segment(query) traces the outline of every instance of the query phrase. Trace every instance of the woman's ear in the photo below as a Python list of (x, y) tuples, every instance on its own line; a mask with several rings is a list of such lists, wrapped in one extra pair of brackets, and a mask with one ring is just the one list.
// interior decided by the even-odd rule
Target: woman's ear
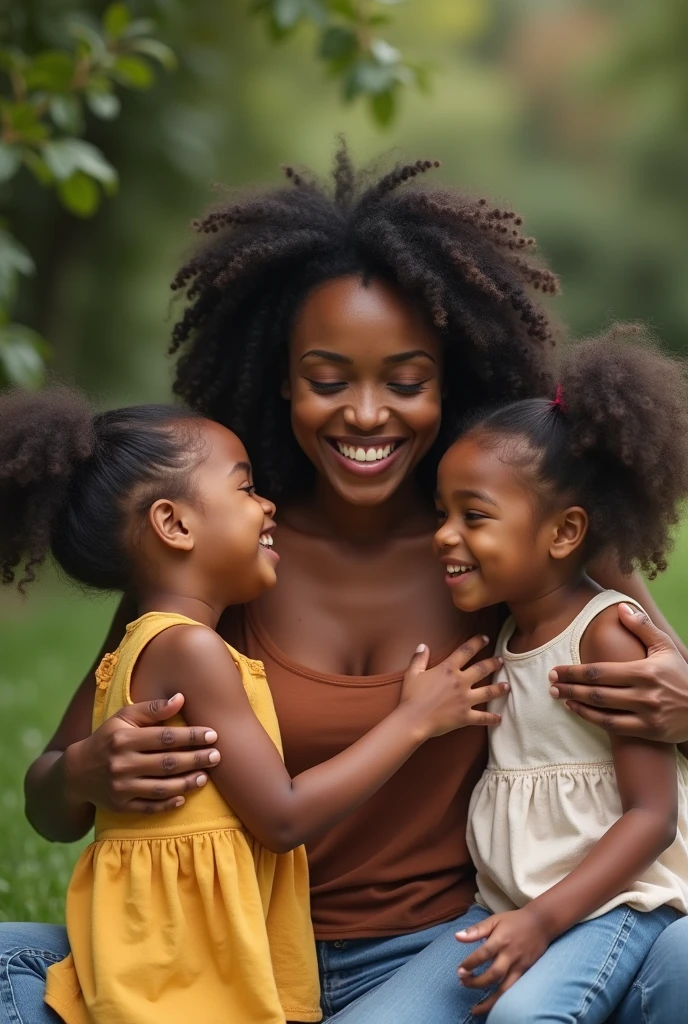
[(159, 539), (168, 547), (178, 550), (191, 551), (194, 546), (194, 539), (190, 528), (190, 524), (184, 513), (184, 509), (182, 505), (168, 499), (158, 499), (151, 506), (148, 512), (149, 524)]
[(579, 548), (587, 534), (589, 526), (588, 514), (582, 507), (574, 506), (562, 511), (555, 521), (553, 535), (549, 550), (551, 557), (558, 559), (566, 558)]

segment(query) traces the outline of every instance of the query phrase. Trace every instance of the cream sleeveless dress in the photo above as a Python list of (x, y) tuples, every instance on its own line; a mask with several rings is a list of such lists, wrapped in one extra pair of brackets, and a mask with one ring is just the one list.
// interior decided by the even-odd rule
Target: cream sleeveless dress
[[(505, 623), (496, 645), (505, 662), (496, 680), (510, 683), (510, 693), (489, 703), (489, 710), (502, 715), (501, 725), (490, 731), (488, 766), (473, 793), (469, 809), (468, 844), (477, 872), (477, 901), (495, 913), (518, 909), (566, 877), (622, 815), (608, 734), (567, 711), (564, 700), (550, 697), (548, 673), (556, 664), (580, 664), (580, 643), (587, 626), (605, 609), (620, 602), (637, 603), (614, 590), (596, 594), (566, 630), (546, 644), (528, 653), (511, 653), (507, 646), (516, 626), (512, 618)], [(685, 914), (688, 910), (688, 763), (678, 752), (679, 804), (677, 836), (671, 847), (632, 885), (590, 915), (591, 920), (624, 903), (639, 911), (651, 911), (666, 903)]]

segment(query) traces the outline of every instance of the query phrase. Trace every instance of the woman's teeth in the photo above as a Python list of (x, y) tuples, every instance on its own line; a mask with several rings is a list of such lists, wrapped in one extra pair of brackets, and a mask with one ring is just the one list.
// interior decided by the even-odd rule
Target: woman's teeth
[(462, 574), (475, 570), (478, 567), (475, 565), (447, 565), (447, 574), (451, 576)]
[(271, 535), (267, 534), (262, 534), (259, 539), (259, 544), (264, 547), (269, 548), (273, 548), (273, 539)]
[(371, 448), (356, 447), (336, 442), (337, 449), (341, 455), (353, 461), (362, 462), (368, 462), (379, 461), (388, 457), (397, 448), (397, 442), (378, 448), (369, 447)]

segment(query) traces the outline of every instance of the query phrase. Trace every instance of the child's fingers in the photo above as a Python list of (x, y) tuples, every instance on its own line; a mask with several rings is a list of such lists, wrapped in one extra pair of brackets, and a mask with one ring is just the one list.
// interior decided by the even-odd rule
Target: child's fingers
[(490, 966), (483, 972), (479, 974), (471, 973), (464, 976), (459, 975), (461, 983), (464, 987), (474, 989), (488, 989), (501, 982), (512, 969), (512, 961), (506, 952), (503, 951), (495, 956)]
[(470, 954), (458, 967), (457, 972), (460, 979), (468, 978), (476, 968), (492, 959), (497, 951), (493, 948), (486, 948), (490, 944), (484, 943)]
[(493, 1007), (500, 997), (521, 977), (521, 971), (514, 969), (507, 974), (507, 975), (497, 990), (486, 999), (474, 1006), (472, 1010), (473, 1015), (479, 1016), (487, 1014)]
[(474, 942), (488, 937), (494, 929), (497, 923), (497, 919), (498, 915), (493, 915), (475, 925), (472, 925), (465, 929), (460, 930), (455, 933), (455, 937), (462, 942)]

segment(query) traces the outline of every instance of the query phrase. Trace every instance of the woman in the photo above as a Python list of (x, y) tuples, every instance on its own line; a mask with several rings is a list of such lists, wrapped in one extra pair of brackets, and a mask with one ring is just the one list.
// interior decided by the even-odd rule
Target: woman
[[(554, 332), (532, 289), (555, 292), (557, 279), (528, 256), (532, 245), (514, 214), (448, 192), (399, 187), (433, 165), (428, 161), (396, 169), (359, 192), (345, 150), (336, 159), (334, 197), (288, 168), (293, 186), (240, 200), (213, 212), (197, 226), (212, 237), (178, 273), (174, 287), (187, 292), (187, 307), (174, 332), (173, 349), (182, 348), (175, 389), (186, 401), (242, 435), (254, 461), (258, 487), (279, 502), (280, 585), (238, 616), (225, 616), (222, 634), (250, 656), (264, 661), (279, 716), (289, 771), (296, 774), (348, 745), (396, 704), (404, 666), (419, 642), (427, 642), (437, 661), (462, 644), (468, 660), (483, 644), (474, 634), (495, 636), (499, 613), (458, 617), (431, 553), (435, 521), (431, 498), (437, 459), (457, 420), (473, 407), (502, 398), (543, 393)], [(481, 729), (469, 728), (426, 744), (365, 808), (309, 846), (312, 898), (325, 1012), (351, 1021), (451, 1022), (459, 954), (451, 923), (473, 899), (473, 875), (465, 843), (468, 798), (483, 766), (485, 736)], [(181, 704), (135, 706), (90, 734), (93, 677), (89, 674), (73, 699), (57, 732), (26, 777), (27, 815), (40, 833), (57, 841), (74, 841), (90, 828), (94, 806), (162, 811), (181, 793), (205, 782), (213, 761), (214, 732), (160, 726)], [(669, 638), (645, 620), (624, 620), (651, 650), (647, 661), (630, 666), (559, 667), (560, 689), (580, 716), (605, 727), (671, 742), (688, 742), (688, 668)], [(45, 966), (66, 954), (63, 930), (40, 925), (0, 925), (1, 989), (14, 1024), (51, 1020), (41, 1003)], [(668, 1020), (685, 991), (677, 972), (688, 954), (688, 928), (684, 919), (659, 939), (623, 1008), (619, 1021)], [(661, 622), (642, 582), (623, 580), (623, 585)], [(132, 611), (123, 608), (103, 648), (113, 650)], [(596, 574), (605, 587), (622, 582), (609, 565)]]

